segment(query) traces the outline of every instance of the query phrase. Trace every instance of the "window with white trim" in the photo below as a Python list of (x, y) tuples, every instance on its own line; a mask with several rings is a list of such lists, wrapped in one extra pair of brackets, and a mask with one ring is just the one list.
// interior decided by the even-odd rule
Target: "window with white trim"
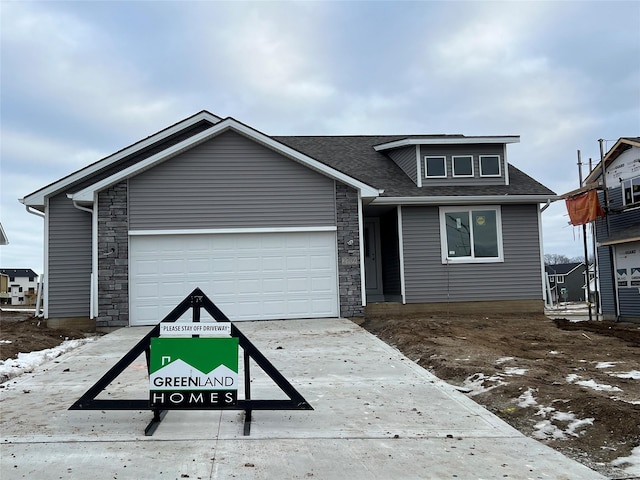
[(463, 156), (452, 156), (453, 172), (453, 177), (474, 177), (473, 162), (473, 157), (469, 155)]
[(488, 206), (462, 207), (440, 207), (441, 240), (442, 258), (443, 263), (480, 263), (503, 262), (503, 252), (501, 222), (501, 211), (499, 206)]
[(631, 205), (640, 204), (640, 176), (622, 181), (623, 195), (623, 201), (625, 206)]
[(561, 284), (565, 283), (565, 276), (563, 275), (556, 275), (556, 283)]
[(430, 178), (447, 178), (446, 157), (442, 156), (425, 156), (425, 177)]
[(480, 169), (480, 177), (501, 177), (501, 163), (499, 155), (482, 155), (479, 157)]

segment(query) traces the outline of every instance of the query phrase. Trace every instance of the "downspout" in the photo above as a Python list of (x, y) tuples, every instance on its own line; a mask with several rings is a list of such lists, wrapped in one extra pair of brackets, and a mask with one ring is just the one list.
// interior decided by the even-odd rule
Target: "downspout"
[(546, 205), (538, 209), (538, 216), (539, 244), (540, 254), (541, 276), (541, 281), (542, 293), (543, 301), (546, 308), (551, 304), (551, 298), (549, 298), (547, 290), (548, 285), (548, 281), (545, 266), (544, 257), (542, 219), (542, 214), (551, 203), (549, 198)]
[[(43, 272), (38, 283), (37, 296), (35, 308), (35, 316), (39, 318), (43, 317), (44, 311), (40, 312), (40, 307), (42, 299), (43, 291), (43, 283), (46, 276), (46, 262), (43, 262)], [(43, 220), (46, 219), (46, 215), (34, 209), (30, 205), (25, 205), (26, 211), (31, 214), (42, 218)]]
[(92, 222), (92, 266), (90, 280), (90, 319), (95, 319), (95, 310), (94, 306), (95, 300), (95, 273), (94, 262), (96, 255), (96, 250), (93, 244), (95, 240), (95, 235), (93, 235), (93, 231), (95, 222), (94, 210), (90, 208), (79, 205), (76, 200), (73, 200), (69, 194), (68, 197), (72, 199), (73, 206), (79, 210), (87, 212), (91, 214)]

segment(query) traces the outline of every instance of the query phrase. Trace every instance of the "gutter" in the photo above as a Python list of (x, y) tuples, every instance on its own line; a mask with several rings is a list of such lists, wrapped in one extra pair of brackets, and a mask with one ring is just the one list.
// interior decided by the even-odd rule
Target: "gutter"
[(492, 203), (499, 204), (545, 203), (546, 204), (559, 200), (560, 197), (556, 195), (476, 195), (472, 196), (432, 196), (426, 197), (422, 196), (418, 197), (378, 197), (371, 202), (371, 205), (457, 205), (480, 204), (488, 204)]

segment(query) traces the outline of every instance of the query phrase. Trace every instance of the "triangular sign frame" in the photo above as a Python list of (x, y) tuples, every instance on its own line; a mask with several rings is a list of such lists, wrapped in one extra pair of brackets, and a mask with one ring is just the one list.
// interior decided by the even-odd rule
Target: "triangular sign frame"
[[(73, 410), (153, 410), (154, 418), (144, 433), (151, 435), (166, 413), (166, 410), (151, 409), (149, 399), (97, 399), (96, 397), (144, 352), (147, 360), (147, 365), (149, 369), (151, 338), (160, 336), (160, 323), (177, 321), (188, 309), (193, 309), (193, 322), (200, 322), (200, 308), (205, 309), (216, 322), (231, 322), (231, 336), (238, 338), (239, 345), (244, 351), (245, 399), (238, 399), (234, 405), (208, 408), (218, 410), (245, 410), (245, 435), (249, 435), (252, 410), (314, 410), (306, 400), (272, 364), (200, 289), (196, 288), (109, 370), (68, 409)], [(249, 363), (250, 357), (269, 376), (288, 398), (288, 400), (259, 400), (250, 398), (250, 386)]]

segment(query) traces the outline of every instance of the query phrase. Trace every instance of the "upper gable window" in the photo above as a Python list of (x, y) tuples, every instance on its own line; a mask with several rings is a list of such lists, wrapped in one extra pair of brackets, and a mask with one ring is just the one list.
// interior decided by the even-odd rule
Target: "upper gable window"
[(629, 179), (622, 182), (624, 205), (627, 206), (636, 204), (640, 204), (640, 177), (634, 177), (636, 178)]
[(473, 177), (474, 174), (473, 169), (473, 156), (452, 156), (453, 172), (453, 177)]
[(501, 176), (500, 157), (499, 155), (480, 155), (480, 175), (483, 177), (497, 177)]
[(444, 156), (426, 156), (425, 159), (425, 176), (428, 178), (447, 178), (446, 159)]

